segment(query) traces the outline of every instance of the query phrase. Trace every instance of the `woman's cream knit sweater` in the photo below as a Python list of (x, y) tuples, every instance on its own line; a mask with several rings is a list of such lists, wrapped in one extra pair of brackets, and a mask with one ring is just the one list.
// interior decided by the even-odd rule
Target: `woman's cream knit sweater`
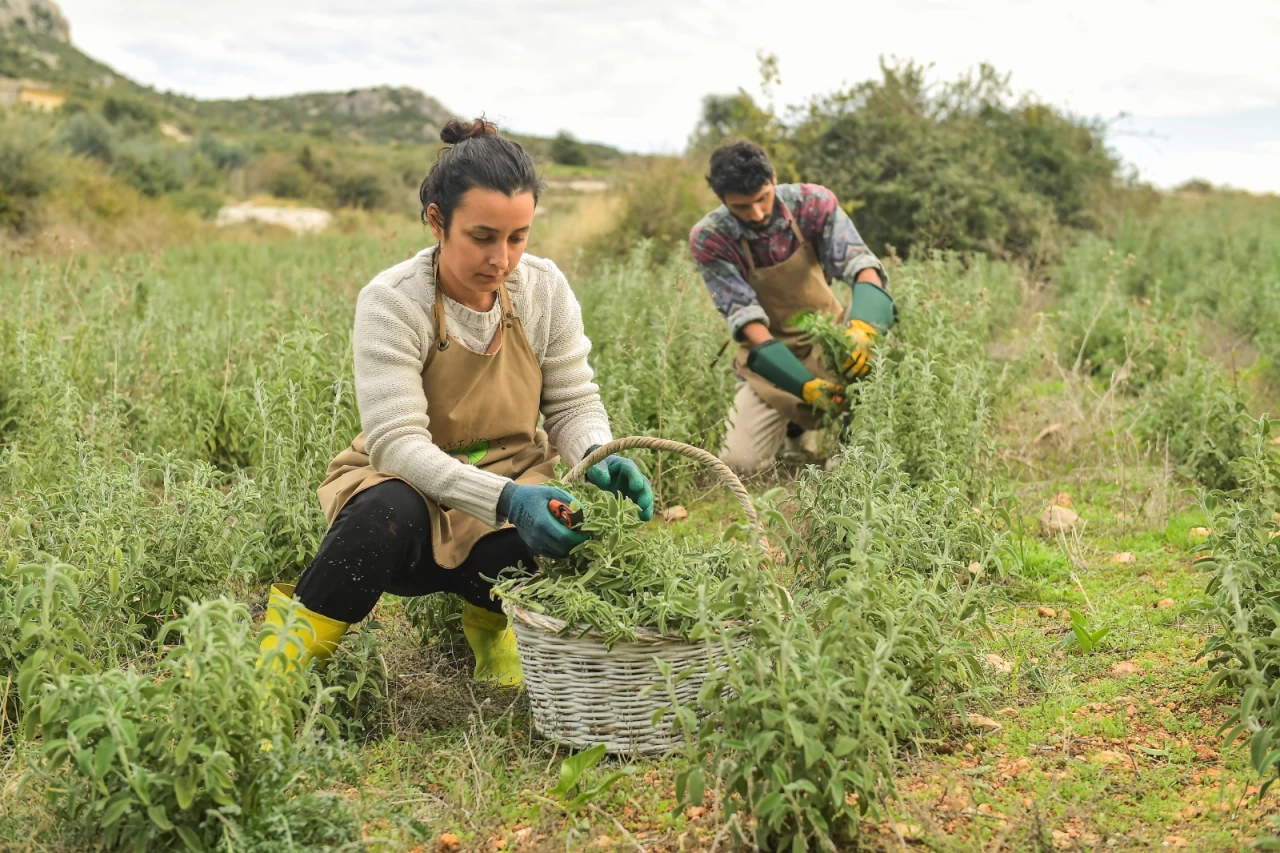
[[(435, 339), (431, 312), (436, 294), (430, 248), (378, 275), (361, 291), (357, 303), (354, 333), (354, 361), (357, 402), (373, 468), (404, 479), (426, 496), (497, 527), (496, 504), (507, 479), (463, 463), (441, 451), (431, 440), (429, 406), (420, 381), (425, 359)], [(580, 307), (564, 275), (552, 261), (525, 254), (506, 282), (512, 304), (542, 370), (541, 412), (550, 441), (568, 464), (576, 464), (591, 446), (611, 440), (610, 426), (587, 360), (591, 345), (584, 333)], [(503, 311), (499, 300), (488, 313), (478, 313), (444, 296), (449, 335), (472, 351), (485, 352), (500, 326)]]

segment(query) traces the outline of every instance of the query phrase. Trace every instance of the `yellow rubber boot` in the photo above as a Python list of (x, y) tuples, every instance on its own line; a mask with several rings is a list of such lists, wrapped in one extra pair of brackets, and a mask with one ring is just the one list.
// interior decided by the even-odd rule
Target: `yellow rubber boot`
[(523, 685), (523, 676), (514, 633), (505, 614), (492, 612), (469, 603), (464, 604), (461, 619), (464, 634), (476, 657), (476, 665), (474, 675), (475, 679), (501, 685), (517, 687)]
[[(349, 627), (349, 623), (340, 622), (299, 606), (296, 611), (293, 627), (285, 639), (284, 653), (288, 659), (304, 667), (309, 660), (325, 661), (332, 655), (339, 641)], [(284, 617), (293, 598), (294, 585), (272, 584), (264, 623), (279, 627), (284, 624)], [(267, 633), (261, 639), (259, 665), (267, 652), (276, 648), (278, 635)]]

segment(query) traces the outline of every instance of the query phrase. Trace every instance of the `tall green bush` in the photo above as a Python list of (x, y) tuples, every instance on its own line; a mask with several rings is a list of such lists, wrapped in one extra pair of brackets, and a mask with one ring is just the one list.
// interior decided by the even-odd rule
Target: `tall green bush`
[(42, 116), (19, 110), (6, 113), (0, 127), (0, 229), (29, 230), (36, 222), (40, 196), (57, 183), (57, 162), (50, 152), (53, 130), (50, 122)]
[(117, 140), (113, 126), (96, 113), (84, 111), (75, 114), (57, 130), (57, 141), (59, 146), (76, 155), (93, 158), (107, 164), (113, 162)]
[(984, 64), (976, 73), (942, 85), (929, 80), (925, 68), (914, 63), (882, 65), (881, 79), (867, 81), (794, 109), (795, 120), (781, 125), (770, 109), (757, 105), (748, 94), (707, 99), (696, 139), (700, 152), (729, 135), (754, 138), (771, 149), (781, 180), (796, 179), (822, 184), (834, 190), (871, 247), (882, 254), (892, 245), (901, 256), (922, 254), (931, 249), (973, 250), (1039, 259), (1056, 253), (1059, 226), (1090, 228), (1099, 225), (1094, 208), (1116, 180), (1119, 161), (1106, 149), (1101, 125), (1069, 115), (1029, 97), (1015, 100), (1007, 78)]
[(315, 792), (333, 771), (340, 753), (324, 736), (336, 737), (336, 729), (322, 711), (330, 689), (320, 689), (305, 700), (305, 673), (268, 662), (261, 667), (246, 608), (225, 598), (190, 605), (186, 614), (167, 625), (159, 637), (178, 641), (161, 652), (156, 674), (129, 668), (55, 677), (43, 686), (27, 719), (38, 723), (42, 741), (34, 773), (49, 782), (46, 794), (55, 813), (86, 841), (109, 848), (215, 850), (231, 834), (251, 844), (334, 845), (353, 839), (359, 826), (339, 797)]

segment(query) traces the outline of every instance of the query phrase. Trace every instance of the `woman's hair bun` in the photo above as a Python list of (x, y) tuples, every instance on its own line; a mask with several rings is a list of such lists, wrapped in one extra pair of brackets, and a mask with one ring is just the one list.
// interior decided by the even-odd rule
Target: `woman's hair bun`
[(449, 119), (440, 131), (440, 139), (447, 144), (456, 144), (467, 139), (484, 136), (499, 136), (498, 126), (482, 117), (469, 122), (465, 122), (454, 118)]

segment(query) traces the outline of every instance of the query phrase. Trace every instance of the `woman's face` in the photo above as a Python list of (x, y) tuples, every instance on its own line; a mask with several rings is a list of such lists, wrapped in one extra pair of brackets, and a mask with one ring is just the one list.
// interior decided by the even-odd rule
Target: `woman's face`
[(476, 187), (465, 192), (454, 211), (447, 233), (443, 227), (443, 215), (433, 203), (428, 210), (428, 220), (433, 234), (441, 246), (437, 261), (442, 284), (454, 299), (470, 307), (486, 310), (492, 305), (492, 295), (518, 264), (525, 249), (536, 206), (533, 194), (526, 191), (509, 196), (499, 191)]

